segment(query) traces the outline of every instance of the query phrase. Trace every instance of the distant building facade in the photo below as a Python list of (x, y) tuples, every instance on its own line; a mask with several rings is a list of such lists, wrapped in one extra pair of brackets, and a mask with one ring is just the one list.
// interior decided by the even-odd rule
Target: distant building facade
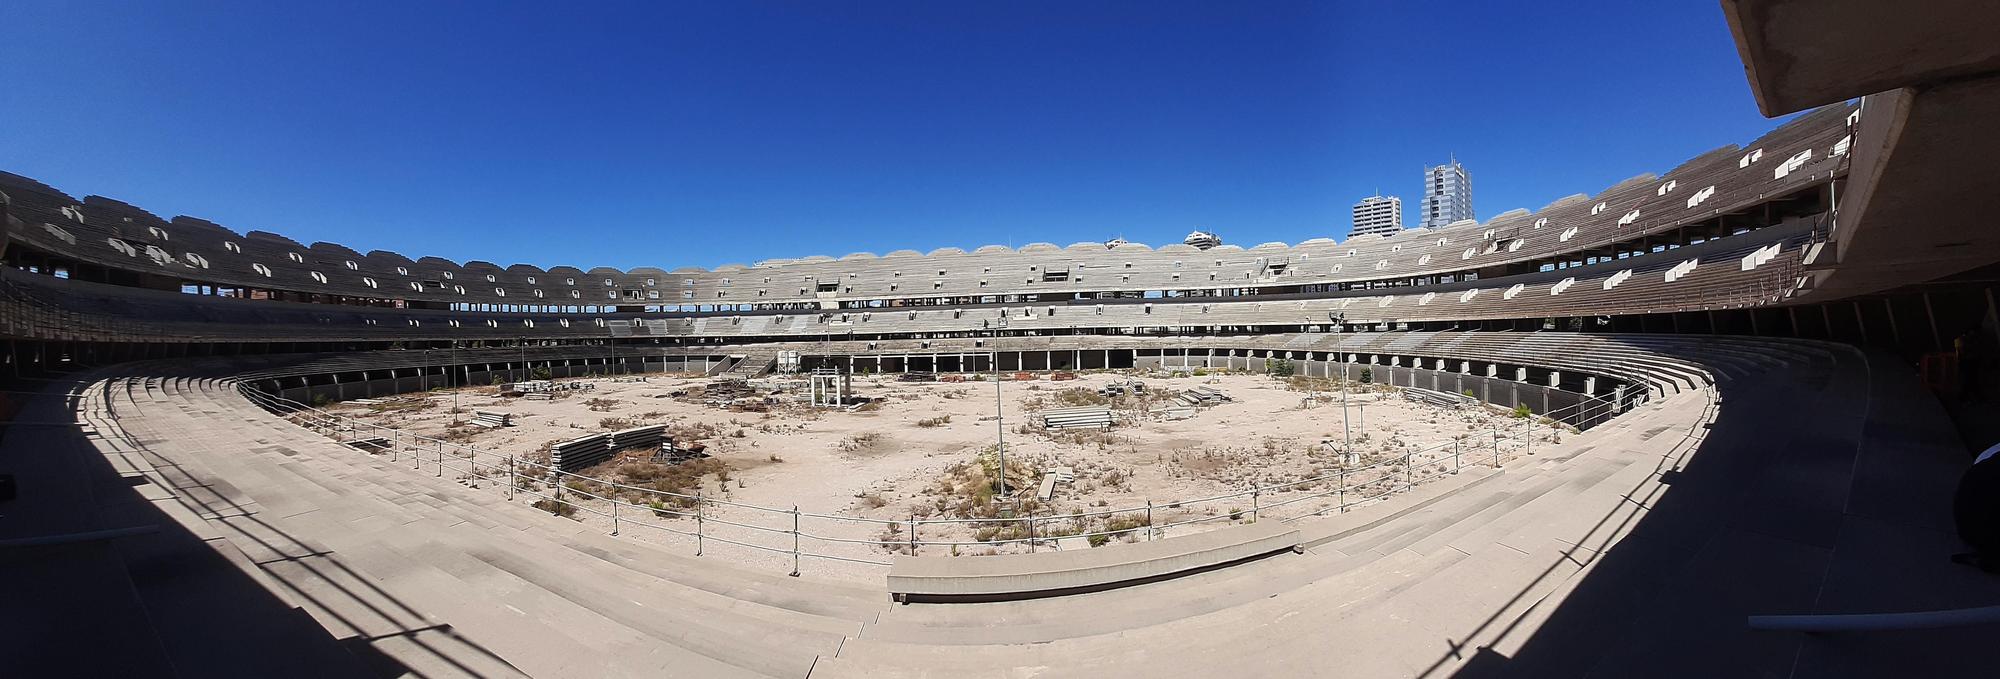
[(1396, 234), (1403, 229), (1403, 215), (1400, 197), (1377, 195), (1365, 198), (1352, 207), (1352, 227), (1349, 233), (1350, 238), (1365, 236), (1387, 236)]
[(1420, 216), (1420, 225), (1425, 228), (1440, 228), (1457, 221), (1475, 219), (1469, 178), (1463, 167), (1454, 158), (1447, 164), (1425, 168), (1425, 195)]

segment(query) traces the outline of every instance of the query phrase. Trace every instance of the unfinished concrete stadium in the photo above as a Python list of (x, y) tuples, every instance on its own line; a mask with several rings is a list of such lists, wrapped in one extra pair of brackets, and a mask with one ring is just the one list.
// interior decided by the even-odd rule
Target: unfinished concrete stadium
[[(10, 383), (0, 466), (16, 496), (0, 506), (1, 633), (17, 676), (399, 676), (1001, 677), (1202, 676), (1977, 676), (1970, 649), (2000, 622), (2000, 578), (1961, 564), (1951, 502), (1981, 416), (1950, 410), (1959, 337), (1994, 340), (2000, 192), (1982, 166), (2000, 154), (2000, 60), (1978, 36), (1942, 39), (1871, 3), (1723, 2), (1764, 113), (1807, 112), (1762, 135), (1535, 210), (1386, 237), (1205, 247), (1092, 242), (769, 260), (708, 270), (500, 266), (245, 233), (0, 171), (0, 327)], [(1991, 8), (1940, 2), (1955, 26), (1992, 26)], [(1868, 44), (1822, 64), (1825, 43)]]

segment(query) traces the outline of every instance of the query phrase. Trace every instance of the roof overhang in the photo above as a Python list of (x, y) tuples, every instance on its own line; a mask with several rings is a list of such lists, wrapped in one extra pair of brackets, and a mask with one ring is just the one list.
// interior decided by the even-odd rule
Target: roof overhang
[(2000, 39), (1996, 39), (1996, 27), (2000, 27), (2000, 3), (1984, 0), (1907, 0), (1899, 3), (1876, 0), (1720, 0), (1762, 114), (1776, 116), (1898, 88), (1925, 85), (2000, 71)]

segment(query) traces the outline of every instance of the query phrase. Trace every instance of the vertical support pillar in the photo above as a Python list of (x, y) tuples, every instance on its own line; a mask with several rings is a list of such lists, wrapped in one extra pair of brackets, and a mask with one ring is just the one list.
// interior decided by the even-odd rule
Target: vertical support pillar
[(792, 577), (798, 577), (800, 573), (799, 567), (800, 555), (800, 511), (796, 504), (792, 511), (792, 571), (788, 574)]
[(1036, 550), (1036, 518), (1033, 509), (1029, 509), (1027, 520), (1027, 528), (1029, 552), (1033, 554)]

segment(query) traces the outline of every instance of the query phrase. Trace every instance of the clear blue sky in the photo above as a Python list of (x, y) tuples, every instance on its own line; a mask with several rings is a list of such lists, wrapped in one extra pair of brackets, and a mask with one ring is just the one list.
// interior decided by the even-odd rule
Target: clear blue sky
[(1351, 203), (1380, 189), (1417, 210), (1422, 167), (1455, 155), (1469, 170), (1481, 219), (1671, 167), (1717, 145), (1746, 142), (1777, 124), (1757, 114), (1721, 11), (1712, 2), (1444, 3), (878, 2), (502, 3), (470, 2), (187, 3), (5, 1), (0, 12), (0, 166), (76, 194), (105, 194), (157, 212), (368, 249), (546, 266), (709, 266), (774, 257), (1125, 238), (1158, 246), (1200, 226), (1238, 244), (1346, 236)]

